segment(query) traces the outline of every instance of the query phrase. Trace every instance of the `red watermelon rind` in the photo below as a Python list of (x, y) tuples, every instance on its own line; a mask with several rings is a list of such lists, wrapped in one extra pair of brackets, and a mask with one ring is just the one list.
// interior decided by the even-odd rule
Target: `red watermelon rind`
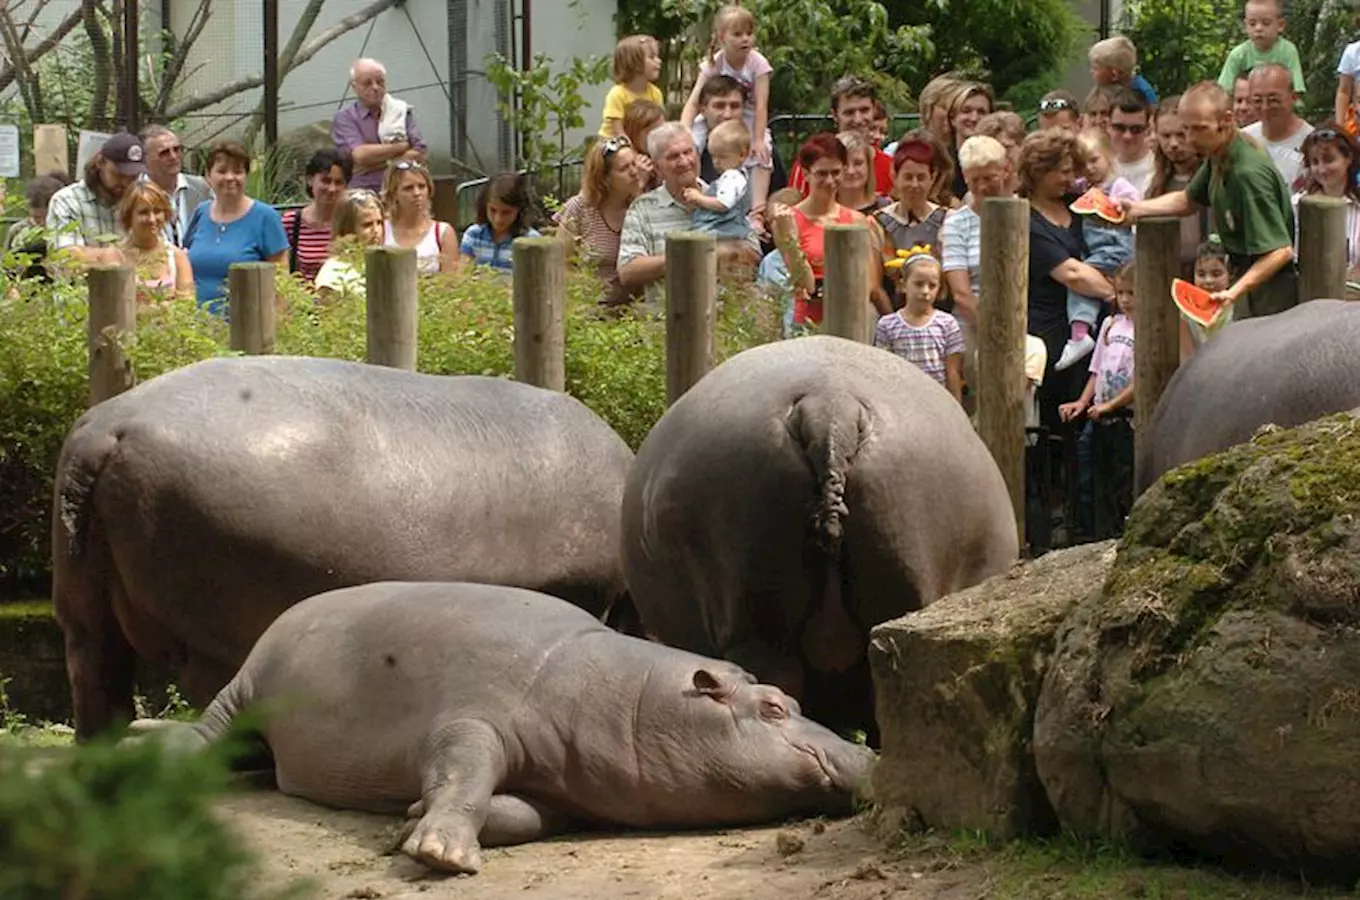
[(1071, 211), (1080, 215), (1094, 214), (1108, 222), (1115, 224), (1122, 224), (1126, 217), (1124, 211), (1098, 187), (1092, 187), (1068, 206)]
[(1208, 292), (1189, 282), (1177, 278), (1172, 281), (1171, 296), (1180, 311), (1189, 319), (1207, 328), (1212, 326), (1223, 312), (1226, 305), (1212, 301)]

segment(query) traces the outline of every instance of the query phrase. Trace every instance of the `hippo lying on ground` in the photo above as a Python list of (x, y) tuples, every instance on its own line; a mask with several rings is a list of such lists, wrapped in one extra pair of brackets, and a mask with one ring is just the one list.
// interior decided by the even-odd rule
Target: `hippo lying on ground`
[(799, 698), (812, 719), (872, 729), (873, 707), (866, 652), (870, 628), (1006, 569), (1019, 553), (1016, 523), (1003, 478), (957, 402), (919, 368), (888, 352), (835, 337), (818, 336), (748, 349), (712, 371), (681, 398), (649, 433), (628, 476), (623, 512), (623, 562), (630, 592), (646, 631), (668, 644), (732, 661)]
[(1144, 433), (1138, 434), (1135, 494), (1141, 494), (1170, 469), (1249, 440), (1260, 426), (1271, 424), (1287, 428), (1360, 406), (1360, 303), (1326, 299), (1307, 302), (1279, 314), (1235, 321), (1197, 351), (1169, 382)]
[(388, 582), (333, 591), (296, 604), (269, 627), (236, 675), (195, 723), (145, 722), (133, 729), (163, 731), (180, 748), (205, 745), (225, 735), (234, 716), (263, 703), (261, 734), (273, 757), (278, 786), (285, 793), (336, 807), (381, 812), (408, 812), (408, 833), (402, 850), (430, 866), (471, 873), (481, 866), (479, 847), (526, 842), (563, 829), (572, 820), (646, 828), (734, 825), (774, 820), (796, 813), (848, 814), (873, 759), (871, 752), (802, 717), (797, 703), (775, 688), (758, 684), (737, 666), (617, 633), (568, 603), (530, 591), (487, 585)]
[(336, 360), (260, 357), (211, 359), (161, 376), (87, 411), (65, 441), (57, 472), (53, 529), (54, 605), (64, 636), (78, 738), (85, 739), (118, 718), (131, 719), (134, 653), (170, 671), (190, 701), (201, 707), (230, 679), (264, 629), (290, 605), (325, 590), (384, 579), (475, 581), (544, 590), (600, 615), (624, 589), (618, 554), (619, 508), (631, 451), (607, 425), (579, 402), (563, 394), (497, 378), (430, 376)]

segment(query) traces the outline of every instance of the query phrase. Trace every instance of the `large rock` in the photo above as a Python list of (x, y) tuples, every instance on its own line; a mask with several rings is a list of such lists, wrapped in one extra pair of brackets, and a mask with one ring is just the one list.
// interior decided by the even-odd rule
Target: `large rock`
[(882, 733), (882, 754), (874, 775), (874, 796), (888, 823), (948, 829), (979, 829), (1000, 837), (1054, 830), (1056, 820), (1037, 774), (1031, 750), (1031, 735), (1036, 702), (1054, 647), (1055, 631), (1076, 603), (1099, 591), (1114, 560), (1113, 541), (1052, 553), (946, 597), (920, 611), (882, 624), (872, 630), (869, 655), (875, 687), (877, 720)]
[(1269, 430), (1247, 443), (1168, 473), (1137, 502), (1105, 591), (1077, 608), (1059, 632), (1058, 651), (1042, 690), (1035, 727), (1035, 753), (1040, 777), (1063, 824), (1080, 832), (1109, 836), (1149, 848), (1188, 847), (1215, 856), (1320, 869), (1355, 869), (1360, 860), (1360, 577), (1360, 423), (1352, 412), (1322, 419), (1291, 431)]

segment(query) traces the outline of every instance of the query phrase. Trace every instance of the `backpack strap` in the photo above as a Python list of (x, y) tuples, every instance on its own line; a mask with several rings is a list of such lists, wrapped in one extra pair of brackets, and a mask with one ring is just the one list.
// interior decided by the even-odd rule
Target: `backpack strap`
[(302, 213), (301, 209), (292, 210), (293, 216), (290, 233), (289, 272), (295, 274), (298, 270), (298, 248)]

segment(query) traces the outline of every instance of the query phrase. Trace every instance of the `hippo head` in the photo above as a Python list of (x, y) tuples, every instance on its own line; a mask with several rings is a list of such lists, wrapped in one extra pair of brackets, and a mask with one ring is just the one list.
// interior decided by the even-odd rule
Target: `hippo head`
[(657, 817), (679, 823), (735, 824), (777, 819), (794, 813), (847, 814), (852, 811), (856, 791), (867, 788), (867, 777), (875, 755), (869, 749), (846, 740), (802, 715), (798, 702), (775, 687), (759, 683), (738, 666), (711, 660), (702, 660), (685, 668), (689, 683), (660, 685), (655, 678), (652, 687), (669, 696), (652, 695), (638, 723), (639, 762), (650, 800), (666, 807), (654, 809)]

